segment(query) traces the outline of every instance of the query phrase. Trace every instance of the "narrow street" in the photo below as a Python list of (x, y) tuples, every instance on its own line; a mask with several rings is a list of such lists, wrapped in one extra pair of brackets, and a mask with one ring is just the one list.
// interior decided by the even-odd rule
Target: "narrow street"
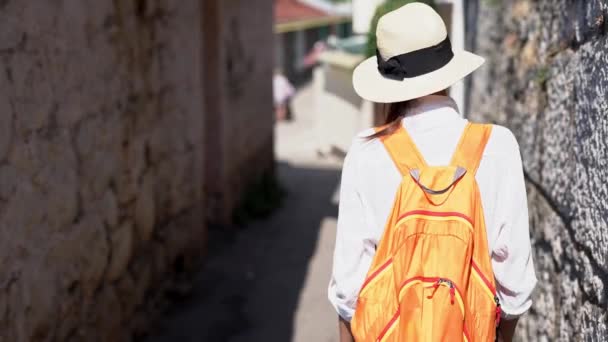
[[(420, 133), (430, 157), (436, 157), (455, 113), (440, 117), (445, 101), (427, 95), (447, 92), (462, 115), (471, 121), (497, 125), (488, 140), (478, 186), (487, 219), (496, 291), (504, 314), (520, 315), (513, 341), (608, 341), (608, 65), (608, 0), (187, 0), (157, 1), (135, 0), (30, 1), (0, 0), (1, 24), (0, 115), (0, 342), (90, 341), (105, 342), (338, 342), (338, 317), (326, 298), (335, 244), (341, 169), (355, 133), (380, 122), (391, 107), (406, 114), (414, 102), (421, 104), (411, 127)], [(355, 164), (380, 175), (353, 177), (376, 190), (360, 199), (367, 219), (374, 221), (384, 202), (382, 171), (386, 162), (373, 157), (375, 144), (362, 147), (371, 154)], [(283, 105), (294, 95), (289, 115)], [(278, 122), (272, 118), (285, 116), (290, 120)]]
[(313, 102), (310, 88), (304, 88), (293, 101), (294, 121), (278, 124), (276, 128), (276, 151), (279, 179), (287, 194), (280, 209), (268, 219), (251, 223), (233, 235), (211, 230), (209, 242), (210, 255), (195, 282), (192, 294), (175, 305), (157, 329), (157, 337), (149, 338), (148, 342), (190, 341), (227, 342), (269, 341), (284, 342), (337, 342), (336, 316), (326, 298), (326, 292), (331, 266), (337, 211), (337, 194), (339, 183), (341, 161), (338, 157), (319, 158), (315, 152), (316, 141), (311, 108)]

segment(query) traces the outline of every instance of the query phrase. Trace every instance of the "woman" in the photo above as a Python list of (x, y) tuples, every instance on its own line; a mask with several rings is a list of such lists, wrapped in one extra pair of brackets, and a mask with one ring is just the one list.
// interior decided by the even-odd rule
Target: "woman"
[[(340, 341), (353, 341), (350, 322), (357, 309), (359, 292), (369, 272), (391, 211), (396, 192), (403, 178), (382, 141), (404, 127), (424, 159), (431, 165), (447, 165), (468, 122), (461, 117), (455, 104), (447, 95), (446, 89), (475, 70), (483, 64), (483, 58), (465, 51), (452, 51), (445, 25), (439, 15), (429, 6), (419, 3), (411, 3), (382, 17), (379, 21), (377, 31), (377, 56), (364, 61), (354, 72), (353, 81), (355, 89), (360, 96), (370, 101), (390, 104), (385, 127), (380, 129), (363, 131), (354, 139), (343, 166), (333, 271), (329, 286), (329, 299), (339, 315)], [(512, 340), (518, 317), (531, 307), (531, 295), (536, 283), (529, 236), (527, 201), (521, 160), (517, 141), (507, 128), (494, 125), (473, 178), (477, 181), (487, 236), (487, 246), (495, 281), (500, 320), (498, 331), (499, 338), (505, 341)]]
[(295, 94), (295, 89), (281, 70), (277, 69), (274, 73), (273, 78), (273, 92), (275, 113), (275, 117), (276, 121), (290, 120), (292, 119), (290, 109), (290, 102)]

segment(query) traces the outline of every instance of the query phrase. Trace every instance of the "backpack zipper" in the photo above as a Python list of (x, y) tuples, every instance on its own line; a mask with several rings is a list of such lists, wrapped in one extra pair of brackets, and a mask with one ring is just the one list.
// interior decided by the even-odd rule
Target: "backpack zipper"
[[(456, 284), (451, 280), (447, 278), (437, 277), (414, 277), (406, 280), (402, 283), (399, 292), (399, 301), (401, 301), (405, 290), (414, 285), (419, 284), (430, 283), (430, 287), (434, 288), (432, 295), (426, 298), (432, 298), (436, 290), (441, 286), (445, 286), (449, 288), (450, 294), (450, 301), (453, 306), (455, 300), (457, 300), (462, 317), (465, 317), (463, 298)], [(399, 318), (400, 311), (398, 309), (395, 314), (395, 315), (382, 331), (382, 332), (375, 341), (381, 341), (382, 339)], [(471, 341), (470, 336), (465, 325), (463, 327), (463, 335), (466, 341)]]
[(445, 286), (449, 288), (450, 298), (450, 302), (453, 306), (457, 298), (460, 310), (463, 318), (465, 314), (464, 309), (464, 302), (460, 291), (455, 283), (451, 279), (439, 277), (415, 277), (407, 280), (403, 282), (401, 288), (399, 292), (399, 297), (401, 301), (402, 294), (407, 288), (417, 283), (431, 283), (429, 287), (434, 288), (433, 293), (426, 298), (432, 298), (436, 291), (440, 286)]
[(456, 288), (454, 284), (451, 280), (443, 278), (438, 278), (434, 284), (426, 287), (428, 288), (432, 288), (434, 289), (431, 295), (427, 296), (428, 299), (432, 299), (436, 292), (439, 287), (443, 285), (447, 286), (449, 289), (450, 297), (450, 301), (453, 306), (454, 302)]
[[(443, 285), (449, 287), (451, 304), (454, 305), (454, 299), (456, 294), (457, 288), (454, 282), (448, 279), (444, 278), (437, 278), (434, 284), (426, 287), (434, 289), (431, 295), (427, 296), (428, 299), (432, 299), (436, 292), (439, 287)], [(496, 326), (498, 326), (500, 322), (501, 318), (501, 306), (500, 301), (497, 295), (495, 295), (494, 300), (496, 307), (495, 311), (495, 315)], [(458, 296), (462, 299), (460, 292), (458, 292)]]
[(499, 326), (501, 318), (501, 306), (500, 301), (497, 294), (496, 296), (495, 294), (494, 299), (496, 306), (496, 319), (495, 317), (496, 322), (496, 326)]
[(472, 272), (476, 273), (479, 278), (482, 282), (490, 291), (493, 295), (493, 299), (495, 303), (496, 307), (495, 312), (496, 312), (495, 321), (497, 326), (499, 325), (501, 318), (501, 306), (499, 298), (496, 289), (483, 273), (477, 264), (473, 260), (471, 264), (472, 266)]

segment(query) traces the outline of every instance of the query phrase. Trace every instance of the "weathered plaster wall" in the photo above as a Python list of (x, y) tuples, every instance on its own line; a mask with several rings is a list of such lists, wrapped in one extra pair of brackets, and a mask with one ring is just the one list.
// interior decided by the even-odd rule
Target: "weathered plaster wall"
[(539, 281), (533, 308), (523, 321), (519, 333), (522, 341), (608, 341), (608, 200), (608, 102), (606, 98), (608, 91), (608, 1), (527, 0), (507, 1), (480, 0), (472, 29), (477, 32), (475, 42), (477, 52), (487, 57), (487, 65), (474, 76), (470, 101), (472, 118), (500, 123), (511, 128), (519, 139), (528, 185), (534, 255)]
[(205, 45), (208, 50), (205, 56), (205, 84), (208, 89), (213, 88), (212, 95), (207, 97), (207, 142), (206, 147), (210, 162), (206, 164), (207, 172), (206, 193), (210, 205), (209, 218), (212, 222), (223, 223), (230, 223), (233, 210), (238, 204), (242, 191), (264, 173), (273, 171), (274, 163), (273, 140), (274, 124), (272, 88), (272, 78), (274, 61), (273, 28), (273, 0), (254, 1), (246, 0), (222, 0), (215, 2), (206, 0), (205, 9), (206, 14), (213, 13), (214, 21), (210, 21), (205, 25), (206, 37)]
[(101, 0), (24, 1), (4, 0), (0, 5), (0, 341), (121, 341), (145, 329), (147, 319), (174, 276), (194, 262), (200, 254), (205, 237), (202, 215), (202, 112), (200, 56), (201, 17), (200, 0)]

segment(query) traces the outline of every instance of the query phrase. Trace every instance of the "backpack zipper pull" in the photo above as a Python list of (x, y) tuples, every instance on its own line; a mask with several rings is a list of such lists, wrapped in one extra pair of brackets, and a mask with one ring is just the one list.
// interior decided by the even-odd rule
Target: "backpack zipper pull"
[(454, 302), (455, 294), (455, 289), (454, 287), (450, 287), (450, 295), (451, 303), (453, 306)]
[(495, 295), (494, 298), (494, 300), (496, 304), (496, 325), (498, 326), (500, 322), (501, 318), (501, 305), (499, 299), (497, 295)]
[(440, 285), (442, 281), (441, 277), (440, 279), (439, 279), (431, 285), (430, 285), (425, 288), (433, 288), (431, 295), (427, 296), (428, 299), (432, 299)]
[(454, 304), (455, 292), (455, 287), (452, 281), (448, 280), (444, 280), (444, 281), (448, 286), (450, 290), (449, 289), (450, 297), (450, 301), (452, 305)]

